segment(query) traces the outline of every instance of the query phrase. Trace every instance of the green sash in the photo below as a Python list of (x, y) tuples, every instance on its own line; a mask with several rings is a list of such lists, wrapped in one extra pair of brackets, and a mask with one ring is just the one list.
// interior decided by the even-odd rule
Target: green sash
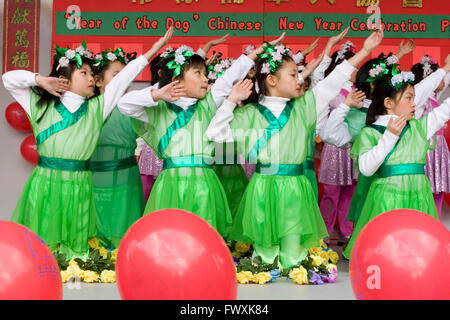
[(187, 125), (196, 111), (198, 106), (198, 100), (194, 105), (189, 106), (187, 110), (184, 110), (180, 107), (172, 103), (167, 102), (167, 106), (173, 111), (177, 114), (177, 118), (173, 122), (167, 129), (165, 134), (160, 140), (158, 144), (158, 157), (163, 158), (162, 154), (169, 144), (171, 139), (177, 131)]
[[(356, 224), (361, 212), (372, 182), (379, 178), (401, 175), (421, 174), (425, 174), (424, 168), (424, 164), (409, 163), (405, 164), (387, 165), (386, 163), (398, 145), (401, 139), (410, 127), (408, 122), (400, 135), (400, 136), (397, 142), (375, 174), (369, 177), (364, 175), (360, 172), (359, 174), (357, 186), (351, 201), (347, 218), (347, 220), (352, 221)], [(372, 124), (370, 127), (378, 131), (382, 134), (386, 131), (386, 127)]]
[(41, 144), (54, 134), (67, 128), (75, 124), (80, 120), (82, 116), (86, 114), (87, 111), (88, 101), (86, 101), (72, 114), (62, 103), (58, 98), (54, 103), (54, 107), (63, 119), (60, 121), (52, 125), (48, 128), (37, 135), (36, 140), (38, 150), (40, 145)]
[(267, 143), (270, 138), (277, 133), (282, 130), (288, 121), (293, 107), (293, 101), (289, 100), (286, 105), (278, 119), (274, 116), (270, 110), (261, 104), (257, 104), (257, 107), (260, 113), (262, 114), (269, 124), (269, 125), (265, 130), (263, 136), (259, 138), (247, 156), (248, 163), (256, 163), (258, 155), (263, 148), (267, 147)]
[(292, 176), (296, 176), (303, 175), (303, 167), (302, 165), (290, 164), (264, 164), (258, 163), (256, 167), (256, 172), (260, 174), (267, 175), (271, 175)]
[(186, 167), (212, 168), (211, 164), (212, 165), (215, 159), (207, 157), (189, 156), (185, 156), (183, 157), (179, 157), (165, 158), (163, 162), (163, 169), (179, 168)]
[(38, 166), (45, 168), (57, 170), (70, 171), (89, 171), (89, 161), (87, 160), (61, 159), (63, 158), (54, 158), (39, 156), (38, 162)]
[(117, 160), (105, 161), (90, 161), (89, 164), (89, 169), (94, 172), (108, 172), (120, 170), (130, 168), (134, 166), (137, 166), (137, 164), (135, 156), (130, 156), (130, 157), (122, 159)]

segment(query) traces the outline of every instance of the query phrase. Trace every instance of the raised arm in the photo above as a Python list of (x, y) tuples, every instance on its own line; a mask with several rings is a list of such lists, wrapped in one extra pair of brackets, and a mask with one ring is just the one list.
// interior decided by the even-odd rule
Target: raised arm
[(116, 106), (121, 98), (127, 90), (129, 86), (148, 64), (148, 63), (158, 51), (164, 47), (169, 41), (173, 34), (173, 26), (167, 30), (165, 35), (155, 42), (151, 49), (143, 55), (132, 61), (115, 76), (105, 88), (104, 99), (104, 119), (106, 119)]
[(450, 117), (450, 98), (447, 98), (440, 106), (434, 109), (428, 114), (427, 125), (427, 139), (430, 139), (437, 131), (443, 127)]
[(230, 127), (230, 123), (233, 119), (233, 112), (238, 102), (246, 99), (250, 96), (253, 85), (252, 81), (249, 79), (245, 79), (237, 82), (233, 87), (229, 96), (222, 104), (211, 121), (206, 132), (206, 134), (209, 140), (220, 143), (227, 143), (235, 141)]
[[(263, 51), (263, 46), (260, 46), (248, 55), (242, 55), (233, 63), (231, 67), (227, 69), (221, 77), (217, 79), (213, 86), (211, 88), (211, 93), (215, 101), (216, 106), (220, 106), (231, 91), (233, 86), (237, 81), (245, 78), (249, 71), (254, 65), (255, 62), (258, 58), (258, 54), (261, 54)], [(281, 43), (284, 38), (285, 32), (279, 38), (269, 43), (275, 45)]]
[(325, 79), (321, 81), (312, 89), (314, 93), (316, 101), (316, 106), (317, 118), (319, 118), (321, 113), (325, 111), (328, 105), (339, 93), (345, 82), (349, 80), (352, 74), (358, 66), (370, 53), (374, 49), (380, 44), (383, 38), (383, 30), (378, 30), (380, 31), (373, 32), (365, 41), (362, 49), (349, 59), (344, 61), (333, 70)]
[(42, 76), (25, 70), (14, 70), (3, 74), (2, 78), (5, 87), (19, 104), (20, 104), (29, 116), (31, 113), (30, 101), (33, 87), (38, 86), (57, 97), (61, 97), (61, 93), (69, 90), (69, 81), (66, 79)]

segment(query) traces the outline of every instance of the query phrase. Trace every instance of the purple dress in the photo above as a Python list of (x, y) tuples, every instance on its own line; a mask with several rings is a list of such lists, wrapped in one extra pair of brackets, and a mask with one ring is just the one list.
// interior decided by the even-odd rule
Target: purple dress
[(139, 168), (141, 175), (152, 175), (155, 179), (159, 175), (163, 168), (163, 160), (157, 157), (155, 153), (152, 148), (145, 144), (142, 150), (141, 155), (139, 161)]
[[(436, 146), (434, 150), (429, 150), (427, 153), (427, 158), (425, 172), (430, 181), (433, 194), (446, 193), (450, 193), (450, 162), (448, 146), (444, 136), (444, 130), (440, 129), (435, 135), (436, 141)], [(439, 104), (434, 98), (429, 98), (425, 104), (424, 115), (429, 113), (435, 108), (439, 106)]]
[[(348, 186), (353, 184), (353, 180), (357, 180), (358, 172), (353, 172), (354, 163), (350, 156), (351, 148), (346, 149), (342, 149), (332, 145), (325, 143), (324, 144), (321, 156), (321, 161), (319, 169), (318, 179), (320, 183), (337, 186)], [(336, 108), (344, 101), (349, 92), (343, 88), (340, 93), (330, 104), (330, 109), (329, 113)]]

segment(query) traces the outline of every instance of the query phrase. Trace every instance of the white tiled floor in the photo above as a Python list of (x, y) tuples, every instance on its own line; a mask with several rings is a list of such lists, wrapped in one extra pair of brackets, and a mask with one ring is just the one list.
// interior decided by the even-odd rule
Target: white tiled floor
[[(245, 300), (333, 300), (337, 299), (342, 300), (351, 300), (355, 299), (350, 282), (348, 270), (349, 263), (341, 259), (338, 264), (339, 278), (336, 283), (317, 286), (310, 285), (308, 286), (300, 286), (285, 278), (279, 278), (276, 282), (265, 285), (238, 285), (238, 300)], [(82, 283), (77, 286), (76, 284), (69, 286), (64, 284), (64, 300), (115, 300), (120, 299), (120, 297), (116, 284), (88, 284)], [(450, 230), (450, 208), (444, 204), (443, 213), (443, 224)], [(341, 248), (336, 246), (332, 241), (331, 247), (341, 254)]]

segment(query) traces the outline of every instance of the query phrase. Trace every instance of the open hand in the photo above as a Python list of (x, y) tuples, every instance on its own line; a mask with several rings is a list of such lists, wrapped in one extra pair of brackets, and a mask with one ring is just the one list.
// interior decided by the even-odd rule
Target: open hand
[(359, 109), (363, 107), (363, 103), (362, 102), (366, 97), (365, 93), (355, 88), (349, 93), (343, 103), (351, 108), (357, 108)]

